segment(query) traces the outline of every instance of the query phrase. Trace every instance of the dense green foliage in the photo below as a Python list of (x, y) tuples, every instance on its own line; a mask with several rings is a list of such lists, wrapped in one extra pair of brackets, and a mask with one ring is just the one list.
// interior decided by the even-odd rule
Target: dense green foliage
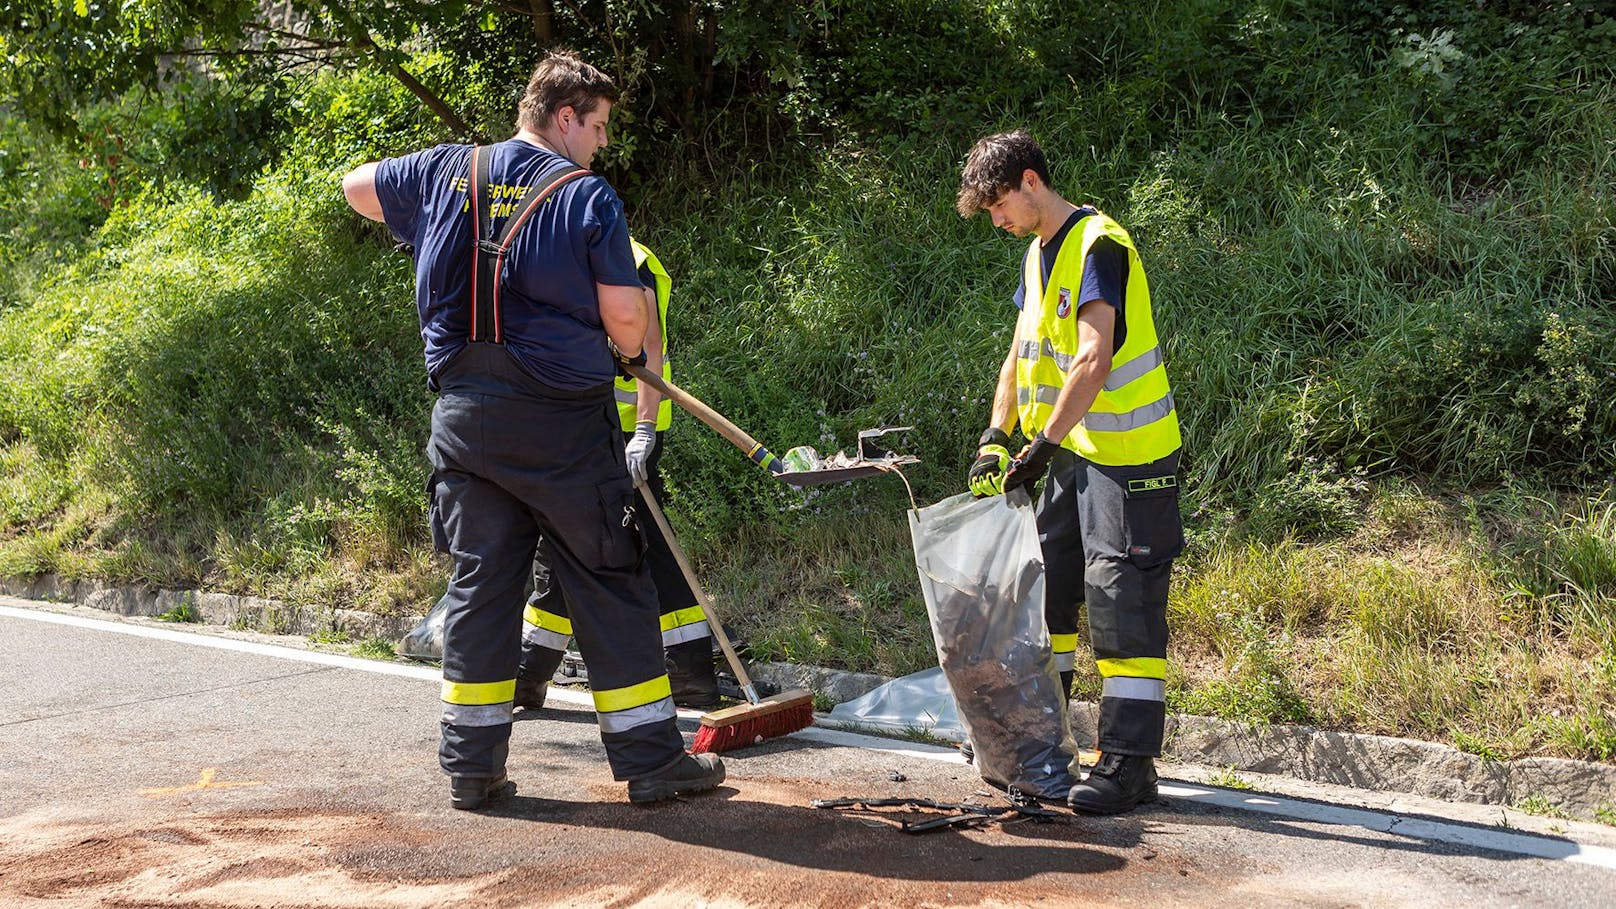
[[(1025, 124), (1043, 141), (1065, 194), (1100, 205), (1132, 231), (1147, 264), (1185, 435), (1191, 547), (1174, 601), (1184, 673), (1172, 681), (1178, 706), (1262, 720), (1306, 720), (1451, 737), (1501, 752), (1542, 747), (1609, 759), (1616, 745), (1610, 698), (1616, 683), (1616, 527), (1606, 495), (1616, 464), (1616, 22), (1594, 4), (1448, 1), (1401, 7), (1347, 0), (1094, 2), (1079, 10), (1045, 0), (644, 4), (599, 0), (554, 9), (553, 33), (616, 72), (627, 89), (605, 171), (623, 191), (637, 233), (672, 270), (675, 378), (772, 447), (848, 447), (861, 427), (915, 425), (887, 443), (924, 459), (908, 477), (921, 504), (957, 492), (1009, 336), (1018, 242), (952, 211), (960, 159), (979, 134)], [(154, 81), (137, 50), (165, 37), (192, 41), (253, 4), (213, 3), (164, 32), (117, 31), (133, 47), (114, 61), (140, 89), (94, 97), (40, 76), (0, 117), (0, 569), (205, 584), (343, 604), (422, 610), (441, 581), (421, 524), (427, 407), (406, 260), (342, 204), (336, 180), (351, 165), (455, 136), (386, 66), (397, 59), (479, 132), (500, 133), (533, 59), (530, 17), (485, 4), (405, 4), (388, 26), (361, 11), (376, 46), (343, 45), (325, 68), (240, 68)], [(677, 420), (665, 465), (688, 540), (760, 649), (788, 659), (894, 672), (918, 669), (930, 651), (900, 515), (910, 499), (893, 478), (795, 494), (754, 471), (722, 440), (690, 418)], [(343, 34), (328, 4), (299, 4), (311, 35)], [(1557, 720), (1536, 718), (1520, 684), (1564, 702)], [(22, 19), (0, 19), (13, 63)]]

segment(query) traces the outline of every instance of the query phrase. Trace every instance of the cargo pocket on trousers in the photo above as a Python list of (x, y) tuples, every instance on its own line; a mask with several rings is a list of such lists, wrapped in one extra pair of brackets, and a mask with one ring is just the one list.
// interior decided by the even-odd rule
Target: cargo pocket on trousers
[(448, 537), (439, 506), (436, 493), (437, 473), (432, 471), (426, 480), (425, 489), (427, 500), (427, 515), (434, 552), (449, 554), (450, 550)]
[(604, 518), (600, 534), (599, 567), (605, 569), (630, 569), (639, 566), (648, 546), (639, 522), (640, 518), (637, 509), (637, 498), (632, 480), (625, 476), (602, 483), (597, 488), (601, 512)]
[(1182, 523), (1178, 500), (1178, 482), (1175, 474), (1129, 477), (1124, 482), (1124, 525), (1126, 552), (1130, 560), (1139, 568), (1150, 568), (1173, 559), (1182, 551), (1184, 544)]

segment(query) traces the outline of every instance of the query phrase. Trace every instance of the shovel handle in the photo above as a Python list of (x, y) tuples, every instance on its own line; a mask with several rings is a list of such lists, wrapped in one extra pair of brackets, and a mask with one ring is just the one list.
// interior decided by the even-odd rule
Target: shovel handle
[(641, 366), (625, 365), (626, 371), (635, 378), (649, 385), (712, 428), (742, 451), (751, 460), (772, 474), (779, 474), (785, 472), (784, 464), (771, 452), (751, 436), (695, 397), (662, 377)]

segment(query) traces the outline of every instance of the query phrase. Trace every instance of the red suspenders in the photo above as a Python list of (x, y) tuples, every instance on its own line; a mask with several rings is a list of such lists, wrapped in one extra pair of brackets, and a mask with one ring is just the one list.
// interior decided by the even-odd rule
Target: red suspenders
[(568, 182), (591, 172), (567, 162), (573, 169), (563, 171), (566, 165), (557, 168), (544, 175), (547, 179), (560, 172), (540, 190), (530, 189), (497, 233), (493, 229), (493, 200), (489, 199), (489, 147), (473, 146), (468, 172), (468, 193), (474, 226), (470, 340), (503, 344), (500, 313), (501, 275), (505, 258), (516, 233), (534, 211), (556, 190)]

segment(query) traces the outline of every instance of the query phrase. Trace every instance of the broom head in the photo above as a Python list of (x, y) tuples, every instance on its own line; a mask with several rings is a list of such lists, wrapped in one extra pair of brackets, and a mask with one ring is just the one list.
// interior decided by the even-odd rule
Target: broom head
[(811, 692), (801, 689), (793, 689), (762, 699), (757, 704), (744, 704), (703, 715), (700, 719), (701, 727), (690, 749), (690, 753), (721, 752), (760, 743), (767, 739), (782, 736), (809, 727), (813, 721), (813, 700)]

